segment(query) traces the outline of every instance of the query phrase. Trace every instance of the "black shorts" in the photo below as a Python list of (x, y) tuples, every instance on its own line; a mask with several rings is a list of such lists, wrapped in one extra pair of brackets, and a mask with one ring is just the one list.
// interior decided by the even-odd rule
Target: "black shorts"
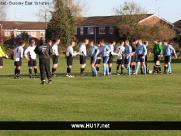
[(96, 62), (96, 58), (93, 57), (95, 56), (92, 56), (90, 62), (90, 64), (95, 64)]
[(1, 56), (0, 59), (0, 66), (3, 66), (3, 60)]
[(80, 64), (86, 64), (86, 56), (84, 56), (80, 55)]
[(160, 61), (160, 57), (157, 56), (159, 55), (154, 55), (154, 63), (157, 63), (155, 62)]
[(137, 57), (135, 56), (131, 56), (131, 62), (136, 62)]
[(68, 56), (66, 57), (67, 61), (67, 66), (72, 66), (73, 62), (73, 57), (72, 56)]
[(143, 58), (142, 59), (143, 55), (138, 55), (137, 62), (145, 62), (145, 57)]
[(31, 58), (28, 62), (28, 66), (31, 67), (36, 66), (36, 60), (32, 59)]
[(120, 65), (120, 64), (123, 65), (124, 63), (124, 59), (117, 59), (117, 64)]
[(100, 64), (101, 63), (101, 59), (97, 59), (95, 64)]
[(53, 64), (58, 64), (58, 62), (59, 56), (53, 55), (52, 61), (53, 59)]
[(113, 56), (111, 54), (109, 57), (108, 64), (111, 63), (113, 63)]
[(147, 64), (147, 54), (145, 57), (145, 61)]
[(127, 58), (129, 59), (125, 58), (125, 63), (126, 65), (131, 63), (131, 58), (133, 57), (129, 57)]
[(103, 59), (103, 64), (108, 64), (109, 56), (104, 56)]
[(19, 60), (21, 61), (16, 61), (14, 62), (14, 66), (21, 66), (22, 64), (22, 59)]
[(165, 56), (165, 63), (171, 62), (171, 56)]

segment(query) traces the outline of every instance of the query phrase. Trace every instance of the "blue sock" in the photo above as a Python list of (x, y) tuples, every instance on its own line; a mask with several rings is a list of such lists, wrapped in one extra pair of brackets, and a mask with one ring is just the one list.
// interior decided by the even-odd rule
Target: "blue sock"
[(109, 68), (110, 67), (106, 66), (106, 72), (108, 76), (109, 74)]
[(92, 67), (92, 76), (94, 76), (94, 71)]
[(136, 74), (137, 74), (139, 69), (139, 65), (137, 66), (136, 67)]
[(144, 66), (144, 72), (146, 76), (147, 71), (146, 70), (146, 66)]
[(96, 68), (93, 68), (95, 74), (97, 74), (97, 72)]
[(168, 65), (168, 69), (167, 72), (170, 73), (171, 73), (171, 65)]
[(106, 66), (103, 66), (103, 72), (105, 76), (106, 74)]
[(130, 66), (127, 67), (128, 73), (129, 76), (131, 74), (130, 70)]

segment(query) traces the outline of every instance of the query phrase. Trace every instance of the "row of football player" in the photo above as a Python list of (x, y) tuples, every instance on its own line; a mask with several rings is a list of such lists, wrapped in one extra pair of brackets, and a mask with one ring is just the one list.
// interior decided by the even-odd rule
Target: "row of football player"
[[(38, 53), (40, 53), (39, 55), (39, 59), (40, 59), (40, 55), (46, 58), (50, 59), (50, 55), (46, 53), (45, 54), (41, 51), (45, 51), (48, 50), (47, 46), (43, 42), (43, 45), (41, 40), (39, 45), (41, 45), (42, 44), (42, 46), (40, 46), (40, 51), (39, 49), (37, 54), (36, 52), (35, 51), (36, 47), (35, 40), (32, 39), (30, 42), (30, 45), (24, 50), (25, 43), (23, 42), (20, 43), (20, 46), (16, 47), (14, 50), (14, 56), (15, 74), (15, 79), (18, 79), (20, 74), (20, 69), (21, 69), (23, 54), (28, 61), (29, 71), (29, 75), (31, 79), (32, 77), (32, 69), (34, 68), (35, 75), (38, 79), (38, 72), (37, 68), (36, 59)], [(58, 60), (59, 56), (58, 51), (58, 44), (60, 43), (60, 39), (57, 39), (53, 46), (50, 45), (52, 44), (52, 43), (51, 39), (48, 44), (50, 46), (51, 46), (51, 53), (53, 55), (53, 59), (52, 76), (54, 77), (56, 76), (55, 71), (56, 73), (56, 69), (58, 66)], [(47, 66), (42, 68), (44, 69), (49, 69), (48, 70), (47, 72), (46, 70), (42, 72), (41, 68), (40, 68), (40, 72), (42, 80), (44, 80), (45, 76), (44, 75), (45, 71), (46, 71), (46, 74), (49, 70), (50, 71), (50, 62)], [(40, 66), (41, 67), (41, 63), (40, 61)], [(48, 80), (50, 81), (52, 80)], [(52, 82), (48, 82), (50, 83)], [(44, 45), (46, 46), (43, 46)]]
[[(111, 70), (113, 59), (113, 55), (117, 55), (118, 56), (117, 61), (117, 70), (116, 74), (119, 75), (118, 71), (120, 66), (121, 66), (121, 73), (119, 74), (123, 74), (124, 66), (125, 65), (129, 75), (130, 75), (132, 70), (132, 74), (137, 74), (138, 72), (140, 63), (141, 63), (143, 68), (144, 68), (144, 73), (141, 67), (141, 73), (142, 73), (146, 74), (148, 70), (147, 69), (147, 50), (148, 42), (142, 43), (142, 40), (137, 40), (132, 43), (130, 47), (129, 42), (130, 41), (124, 41), (126, 42), (121, 41), (119, 46), (117, 48), (115, 53), (114, 50), (114, 46), (117, 42), (113, 41), (108, 45), (104, 44), (104, 40), (100, 40), (98, 46), (94, 46), (94, 45), (93, 41), (89, 42), (90, 41), (86, 38), (80, 47), (78, 53), (72, 51), (75, 44), (75, 42), (72, 42), (70, 46), (69, 45), (66, 52), (67, 60), (67, 77), (73, 77), (71, 74), (71, 69), (73, 61), (73, 56), (80, 54), (80, 59), (81, 69), (80, 67), (81, 76), (87, 76), (84, 72), (86, 64), (86, 57), (91, 57), (92, 76), (97, 76), (97, 72), (98, 73), (101, 60), (102, 58), (104, 64), (103, 69), (103, 76), (107, 75), (111, 75)], [(155, 64), (154, 69), (154, 73), (160, 73), (161, 69), (159, 60), (162, 54), (163, 55), (165, 56), (165, 73), (171, 73), (171, 68), (170, 64), (171, 60), (171, 55), (174, 54), (176, 55), (175, 51), (171, 45), (166, 42), (168, 41), (163, 40), (163, 45), (165, 46), (163, 51), (161, 44), (157, 42), (159, 41), (158, 40), (154, 40), (155, 45), (153, 50), (154, 56), (154, 60)], [(26, 49), (24, 54), (28, 61), (28, 62), (30, 77), (32, 77), (32, 67), (34, 67), (34, 69), (35, 73), (37, 77), (36, 55), (34, 51), (35, 47), (35, 41), (31, 39), (31, 43), (30, 46)], [(52, 47), (54, 53), (53, 56), (53, 61), (52, 76), (56, 76), (55, 72), (58, 65), (58, 44), (60, 43), (60, 39), (57, 39), (55, 43)], [(16, 48), (16, 50), (14, 50), (14, 53), (20, 52), (20, 55), (16, 55), (15, 62), (15, 78), (19, 78), (20, 70), (22, 61), (19, 61), (23, 53), (23, 49), (24, 45), (22, 48)], [(86, 46), (88, 43), (91, 47), (90, 53), (87, 56), (86, 50)], [(137, 65), (134, 64), (137, 62)], [(136, 70), (135, 72), (135, 68), (136, 66)]]
[[(114, 53), (114, 47), (116, 43), (117, 42), (113, 41), (108, 45), (104, 44), (104, 40), (100, 40), (99, 44), (96, 47), (93, 42), (94, 41), (88, 41), (86, 38), (80, 47), (78, 53), (73, 51), (73, 47), (75, 46), (75, 42), (72, 42), (70, 46), (67, 47), (66, 55), (67, 61), (67, 77), (74, 77), (71, 75), (71, 71), (73, 60), (73, 56), (80, 55), (81, 72), (81, 76), (87, 76), (84, 72), (86, 64), (86, 58), (90, 56), (90, 63), (92, 71), (92, 76), (94, 77), (98, 75), (100, 63), (102, 58), (103, 64), (103, 76), (109, 75), (108, 76), (112, 75), (111, 72), (112, 65), (113, 61), (113, 55), (117, 55), (117, 68), (116, 75), (124, 75), (123, 69), (125, 66), (128, 71), (128, 75), (134, 74), (133, 75), (139, 74), (138, 73), (138, 71), (141, 63), (141, 73), (146, 75), (146, 74), (151, 72), (149, 71), (148, 73), (147, 64), (147, 49), (148, 43), (147, 41), (143, 43), (141, 39), (137, 40), (136, 40), (130, 45), (129, 41), (128, 40), (120, 42), (120, 47), (119, 45)], [(161, 73), (161, 69), (160, 62), (161, 57), (164, 56), (165, 62), (164, 69), (164, 73), (170, 73), (171, 75), (171, 64), (170, 66), (171, 60), (172, 55), (173, 53), (176, 59), (177, 57), (175, 50), (172, 46), (173, 45), (168, 44), (167, 39), (162, 42), (158, 42), (158, 41), (159, 40), (155, 39), (153, 40), (154, 44), (153, 52), (154, 56), (154, 74), (158, 74)], [(88, 55), (86, 52), (86, 45), (89, 43), (90, 47), (91, 47), (90, 52)], [(120, 65), (121, 67), (121, 73), (118, 72)], [(164, 47), (163, 49), (162, 45), (163, 43)]]

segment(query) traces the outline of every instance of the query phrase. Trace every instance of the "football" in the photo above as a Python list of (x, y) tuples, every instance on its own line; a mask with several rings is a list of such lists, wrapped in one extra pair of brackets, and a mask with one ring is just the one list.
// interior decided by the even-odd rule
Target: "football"
[(151, 74), (152, 72), (152, 70), (148, 70), (148, 73)]

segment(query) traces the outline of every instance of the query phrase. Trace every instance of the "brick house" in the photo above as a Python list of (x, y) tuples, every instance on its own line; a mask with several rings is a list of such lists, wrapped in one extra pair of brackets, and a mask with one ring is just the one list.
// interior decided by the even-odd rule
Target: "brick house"
[(31, 39), (35, 39), (36, 42), (39, 42), (40, 38), (45, 36), (45, 22), (26, 22), (20, 21), (22, 22), (16, 21), (0, 21), (1, 34), (0, 37), (1, 42), (2, 42), (6, 45), (16, 45), (20, 40), (24, 40), (28, 42)]
[(181, 20), (176, 21), (174, 24), (173, 22), (175, 32), (177, 36), (181, 36)]
[[(117, 40), (119, 40), (113, 32), (113, 26), (120, 20), (120, 16), (99, 16), (95, 17), (86, 17), (83, 22), (79, 25), (75, 31), (75, 35), (76, 37), (79, 41), (83, 41), (83, 39), (87, 38), (96, 42), (97, 42), (101, 39), (108, 40), (106, 41), (111, 41), (112, 39)], [(141, 20), (138, 23), (146, 25), (150, 25), (154, 26), (155, 24), (159, 22), (163, 22), (167, 24), (172, 28), (173, 26), (171, 23), (165, 20), (154, 14), (148, 14), (144, 17), (146, 17)]]
[[(38, 44), (40, 37), (44, 37), (45, 35), (46, 22), (26, 22), (20, 21), (22, 22), (16, 21), (0, 21), (0, 41), (4, 43), (6, 45), (16, 45), (20, 40), (24, 40), (28, 42), (31, 39), (35, 39)], [(113, 26), (120, 20), (120, 16), (98, 16), (96, 17), (85, 17), (83, 21), (81, 23), (75, 30), (75, 35), (78, 41), (82, 41), (86, 38), (93, 40), (97, 42), (101, 39), (108, 40), (106, 41), (111, 41), (112, 39), (119, 40), (114, 33)], [(147, 14), (143, 19), (138, 22), (138, 23), (143, 24), (155, 26), (154, 25), (159, 22), (162, 22), (167, 23), (172, 29), (173, 25), (172, 24), (156, 15), (152, 14)]]

